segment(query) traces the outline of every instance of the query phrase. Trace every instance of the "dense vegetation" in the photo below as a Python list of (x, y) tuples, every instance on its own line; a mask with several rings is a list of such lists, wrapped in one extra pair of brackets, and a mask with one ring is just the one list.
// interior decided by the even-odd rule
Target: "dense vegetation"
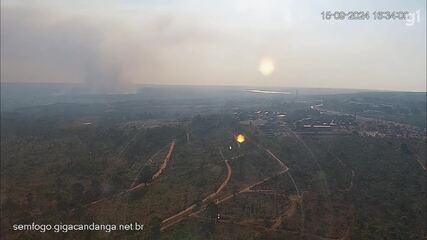
[[(145, 102), (128, 96), (122, 101), (90, 103), (59, 103), (50, 105), (21, 108), (1, 113), (1, 238), (14, 239), (246, 239), (422, 239), (426, 229), (426, 172), (422, 165), (426, 155), (426, 139), (391, 135), (380, 137), (365, 136), (357, 131), (344, 134), (300, 134), (295, 131), (296, 122), (303, 119), (321, 123), (334, 121), (346, 128), (349, 123), (355, 130), (358, 126), (355, 117), (346, 115), (338, 116), (321, 114), (310, 106), (322, 102), (312, 98), (303, 100), (271, 98), (267, 100), (260, 98), (247, 102), (242, 98), (219, 103), (206, 100), (194, 103), (183, 97), (180, 101)], [(423, 98), (402, 96), (403, 101), (394, 101), (388, 94), (371, 94), (331, 95), (322, 99), (325, 106), (338, 111), (349, 112), (417, 125), (425, 114)], [(11, 231), (13, 223), (109, 223), (124, 224), (134, 222), (146, 225), (144, 231), (41, 233), (33, 231)], [(241, 123), (242, 118), (251, 118), (260, 110), (286, 114), (285, 126), (281, 126), (281, 134), (267, 133), (255, 125)], [(168, 228), (164, 229), (166, 219), (188, 208), (192, 208), (191, 212)], [(172, 157), (158, 177), (153, 178), (168, 158), (169, 151)], [(238, 144), (234, 137), (243, 132), (247, 141)], [(375, 107), (379, 112), (365, 111)]]

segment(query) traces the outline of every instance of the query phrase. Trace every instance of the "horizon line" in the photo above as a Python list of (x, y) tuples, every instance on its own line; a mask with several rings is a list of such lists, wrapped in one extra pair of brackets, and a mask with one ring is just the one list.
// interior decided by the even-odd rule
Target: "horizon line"
[[(396, 92), (419, 93), (427, 93), (427, 87), (425, 91), (416, 90), (401, 90), (387, 89), (351, 88), (339, 87), (335, 88), (331, 87), (307, 87), (285, 86), (272, 86), (250, 85), (214, 85), (206, 84), (208, 85), (200, 84), (188, 84), (184, 83), (180, 84), (173, 84), (151, 83), (127, 83), (127, 85), (142, 86), (148, 86), (171, 87), (218, 87), (241, 88), (253, 88), (264, 88), (260, 90), (276, 89), (280, 88), (291, 89), (310, 89), (333, 90), (350, 90), (370, 92)], [(0, 81), (0, 84), (46, 84), (79, 85), (84, 85), (84, 82), (16, 82)]]

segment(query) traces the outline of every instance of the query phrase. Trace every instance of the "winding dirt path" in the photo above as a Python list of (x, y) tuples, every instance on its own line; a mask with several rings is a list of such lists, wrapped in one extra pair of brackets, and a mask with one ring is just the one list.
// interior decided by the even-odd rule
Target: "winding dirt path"
[[(257, 182), (242, 189), (236, 193), (230, 194), (216, 201), (216, 204), (219, 204), (229, 200), (238, 195), (244, 193), (252, 192), (256, 192), (259, 190), (253, 190), (251, 189), (261, 184), (285, 173), (288, 173), (294, 184), (296, 189), (299, 196), (299, 191), (292, 177), (289, 173), (289, 168), (278, 158), (269, 150), (262, 147), (259, 144), (258, 146), (266, 151), (269, 155), (271, 157), (278, 162), (282, 170), (272, 176), (267, 177)], [(184, 210), (162, 221), (162, 225), (161, 232), (180, 222), (188, 216), (195, 217), (203, 208), (195, 212), (193, 212), (197, 205), (193, 204)], [(231, 176), (232, 170), (228, 160), (226, 160), (221, 150), (220, 149), (220, 154), (224, 161), (227, 167), (228, 173), (224, 181), (218, 189), (213, 193), (209, 195), (209, 196), (202, 200), (202, 203), (206, 203), (207, 201), (215, 198), (223, 189), (227, 185), (229, 180)]]
[(272, 153), (269, 149), (263, 148), (274, 160), (276, 160), (283, 170), (284, 169), (288, 169), (288, 167), (278, 158)]
[[(174, 139), (172, 142), (167, 154), (161, 165), (159, 169), (152, 177), (152, 181), (153, 181), (161, 175), (168, 165), (168, 164), (170, 161), (172, 153), (174, 149), (176, 140)], [(145, 186), (151, 185), (151, 183), (145, 184), (146, 183), (141, 183), (123, 192), (125, 193), (133, 191)]]
[[(99, 203), (110, 199), (116, 196), (120, 196), (127, 193), (137, 190), (143, 187), (151, 185), (153, 183), (144, 184), (146, 183), (142, 183), (135, 186), (111, 196), (100, 199), (92, 202), (82, 206), (84, 207), (82, 208), (90, 207), (95, 205)], [(154, 180), (160, 176), (168, 165), (169, 161), (170, 163), (171, 156), (175, 146), (176, 139), (173, 139), (170, 145), (167, 156), (165, 158), (159, 170), (153, 175), (152, 180)]]
[[(185, 218), (188, 216), (194, 216), (198, 214), (203, 208), (195, 212), (192, 211), (196, 208), (197, 204), (193, 204), (184, 210), (162, 221), (162, 226), (161, 231), (163, 231), (168, 228), (180, 222)], [(220, 149), (220, 154), (223, 159), (227, 169), (227, 173), (226, 177), (223, 182), (217, 190), (202, 200), (202, 203), (206, 203), (210, 200), (215, 199), (218, 195), (227, 185), (231, 177), (232, 171), (232, 169), (229, 163), (229, 160), (224, 157), (222, 152)]]
[(225, 163), (227, 168), (227, 174), (226, 178), (219, 188), (217, 190), (202, 201), (204, 203), (211, 199), (214, 199), (227, 185), (230, 179), (232, 172), (232, 170), (228, 160), (224, 160)]
[(217, 201), (217, 204), (219, 204), (229, 200), (239, 194), (253, 191), (252, 188), (257, 186), (275, 177), (279, 176), (288, 171), (288, 169), (285, 169), (274, 175), (263, 179), (243, 189), (236, 193), (230, 194), (223, 198)]
[(284, 214), (280, 215), (275, 221), (271, 228), (271, 230), (276, 230), (280, 227), (281, 223), (282, 225), (283, 217), (290, 217), (294, 215), (297, 209), (299, 198), (298, 196), (292, 195), (289, 197), (291, 204), (291, 206), (285, 210)]
[(153, 159), (159, 154), (168, 146), (171, 144), (167, 144), (167, 145), (163, 147), (153, 155), (150, 158), (146, 163), (147, 164), (145, 164), (141, 167), (140, 168), (137, 174), (134, 179), (134, 180), (129, 188), (132, 188), (136, 186), (138, 180), (144, 166), (148, 165), (153, 163)]

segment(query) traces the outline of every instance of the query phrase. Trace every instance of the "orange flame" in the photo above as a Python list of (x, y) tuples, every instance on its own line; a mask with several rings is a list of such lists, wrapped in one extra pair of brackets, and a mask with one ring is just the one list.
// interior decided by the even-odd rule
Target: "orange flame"
[(236, 141), (240, 143), (242, 143), (246, 140), (244, 135), (242, 134), (238, 134), (236, 137)]

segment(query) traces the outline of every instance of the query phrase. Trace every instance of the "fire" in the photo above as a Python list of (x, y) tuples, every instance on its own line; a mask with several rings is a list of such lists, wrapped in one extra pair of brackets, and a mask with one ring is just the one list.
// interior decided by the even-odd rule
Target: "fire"
[(245, 140), (245, 136), (242, 134), (240, 134), (236, 136), (236, 141), (240, 143), (243, 143)]

